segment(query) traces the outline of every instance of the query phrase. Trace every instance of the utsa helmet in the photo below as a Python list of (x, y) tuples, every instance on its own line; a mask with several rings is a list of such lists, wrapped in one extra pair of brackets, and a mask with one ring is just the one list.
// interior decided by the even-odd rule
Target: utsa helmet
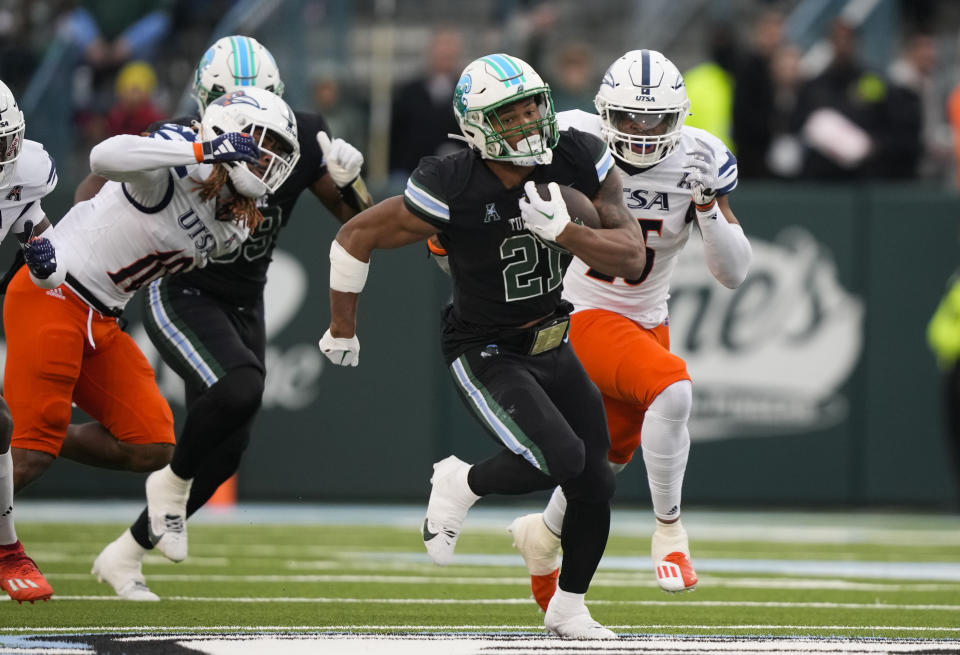
[[(504, 54), (492, 54), (473, 61), (464, 69), (454, 92), (453, 109), (464, 138), (483, 158), (512, 163), (519, 166), (546, 165), (552, 161), (552, 148), (557, 143), (559, 132), (549, 87), (529, 64), (518, 58)], [(507, 105), (528, 98), (533, 99), (539, 110), (540, 117), (536, 122), (514, 127), (504, 127), (498, 112)], [(506, 140), (517, 135), (524, 135), (514, 148)]]
[(11, 90), (0, 80), (0, 184), (11, 177), (16, 167), (16, 162), (22, 151), (25, 128), (25, 122), (24, 115)]
[[(226, 132), (245, 132), (251, 135), (261, 151), (261, 155), (269, 155), (269, 161), (260, 177), (270, 193), (275, 193), (292, 171), (300, 156), (296, 119), (290, 107), (278, 96), (268, 91), (254, 87), (250, 87), (225, 94), (208, 105), (201, 119), (201, 137), (208, 140)], [(272, 143), (267, 140), (268, 135), (273, 137)]]
[(594, 102), (602, 122), (602, 134), (616, 157), (628, 164), (640, 167), (650, 166), (664, 160), (678, 144), (690, 104), (681, 73), (673, 63), (659, 52), (645, 49), (628, 52), (611, 64), (605, 74)]
[(267, 49), (252, 37), (234, 35), (219, 39), (205, 52), (195, 71), (194, 96), (202, 113), (208, 104), (223, 95), (238, 89), (254, 87), (269, 91), (281, 97), (284, 89), (274, 57)]

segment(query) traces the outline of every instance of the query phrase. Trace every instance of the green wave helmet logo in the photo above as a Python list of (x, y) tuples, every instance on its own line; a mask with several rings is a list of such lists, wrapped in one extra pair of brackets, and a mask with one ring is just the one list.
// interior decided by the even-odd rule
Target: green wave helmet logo
[(210, 66), (213, 61), (215, 54), (215, 48), (211, 47), (206, 51), (196, 69), (196, 81), (199, 82), (202, 74), (205, 69)]
[(469, 93), (472, 87), (472, 77), (468, 74), (464, 74), (458, 82), (454, 94), (454, 108), (458, 115), (463, 116), (467, 109), (465, 96)]

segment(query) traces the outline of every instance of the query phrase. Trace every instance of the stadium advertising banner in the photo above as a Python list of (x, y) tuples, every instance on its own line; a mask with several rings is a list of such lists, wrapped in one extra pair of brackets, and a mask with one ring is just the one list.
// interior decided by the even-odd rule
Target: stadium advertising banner
[[(672, 349), (686, 359), (694, 382), (694, 406), (690, 429), (693, 442), (685, 483), (685, 502), (690, 505), (805, 505), (873, 504), (938, 506), (950, 500), (954, 488), (944, 450), (935, 363), (924, 343), (925, 326), (958, 259), (952, 196), (925, 192), (919, 214), (917, 194), (907, 190), (748, 186), (742, 183), (730, 202), (753, 245), (753, 263), (746, 282), (732, 291), (713, 280), (703, 259), (699, 235), (693, 234), (677, 266), (670, 299)], [(359, 311), (360, 367), (343, 369), (329, 365), (315, 344), (329, 323), (327, 250), (337, 225), (314, 200), (301, 200), (274, 253), (267, 290), (268, 370), (264, 403), (238, 480), (241, 500), (360, 500), (426, 502), (432, 462), (453, 453), (470, 462), (491, 455), (497, 447), (462, 404), (443, 365), (439, 347), (439, 313), (450, 294), (449, 281), (418, 247), (376, 253)], [(61, 463), (30, 490), (31, 496), (142, 496), (142, 476)], [(129, 329), (158, 371), (158, 381), (180, 424), (184, 413), (181, 381), (161, 363), (140, 322), (140, 299), (129, 306)], [(640, 454), (617, 480), (619, 501), (644, 505), (650, 501)], [(951, 235), (920, 248), (903, 248), (901, 222), (907, 213), (930, 233)]]

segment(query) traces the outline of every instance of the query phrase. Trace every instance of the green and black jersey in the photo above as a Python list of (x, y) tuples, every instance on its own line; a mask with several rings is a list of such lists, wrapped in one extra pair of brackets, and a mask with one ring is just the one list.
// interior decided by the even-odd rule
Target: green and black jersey
[[(465, 150), (443, 157), (425, 157), (410, 177), (404, 195), (405, 204), (414, 214), (438, 228), (440, 241), (448, 253), (454, 286), (453, 307), (447, 320), (481, 333), (495, 333), (500, 328), (512, 328), (556, 312), (561, 300), (562, 278), (570, 257), (546, 246), (523, 226), (518, 204), (523, 195), (522, 185), (507, 189), (476, 152)], [(571, 129), (561, 133), (551, 165), (535, 166), (528, 179), (538, 183), (554, 182), (573, 187), (590, 197), (595, 195), (614, 162), (604, 143), (593, 135)]]

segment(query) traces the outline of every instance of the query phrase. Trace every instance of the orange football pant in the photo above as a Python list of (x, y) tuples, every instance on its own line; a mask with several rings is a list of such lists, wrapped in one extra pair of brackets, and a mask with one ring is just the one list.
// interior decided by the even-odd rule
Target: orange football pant
[(13, 417), (12, 445), (18, 448), (41, 451), (58, 457), (71, 417), (71, 402), (102, 424), (120, 441), (137, 444), (175, 443), (172, 411), (156, 385), (154, 371), (132, 338), (120, 329), (115, 318), (101, 315), (63, 284), (55, 290), (43, 290), (30, 280), (26, 267), (22, 267), (11, 281), (4, 300), (3, 319), (7, 342), (7, 351), (4, 378), (4, 395)]
[(641, 428), (645, 412), (653, 400), (669, 385), (682, 380), (690, 380), (684, 360), (669, 351), (669, 328), (665, 323), (649, 330), (630, 319), (611, 311), (590, 308), (571, 315), (570, 341), (588, 375), (601, 391), (606, 413), (611, 440), (611, 447), (608, 458), (613, 463), (624, 464), (630, 461), (641, 442)]

